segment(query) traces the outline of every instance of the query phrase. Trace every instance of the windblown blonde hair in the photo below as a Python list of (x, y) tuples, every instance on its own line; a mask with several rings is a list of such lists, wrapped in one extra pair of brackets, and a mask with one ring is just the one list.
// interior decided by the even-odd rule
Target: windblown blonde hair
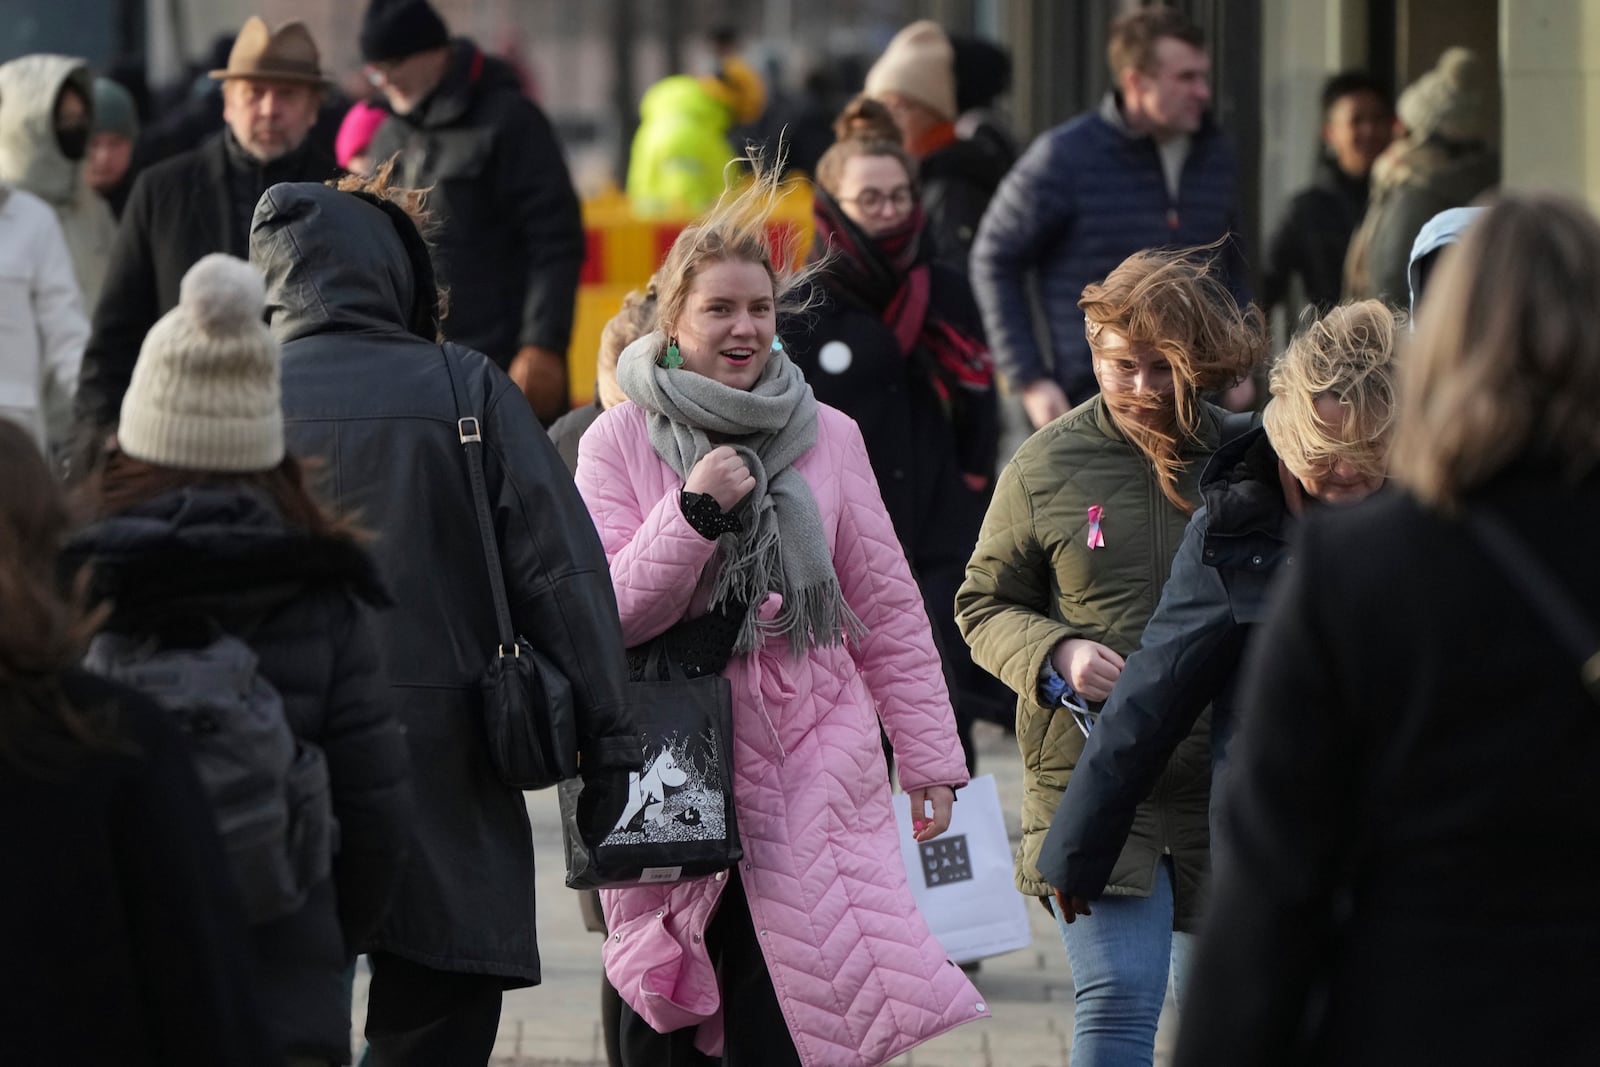
[[(781, 159), (768, 165), (753, 148), (749, 157), (731, 162), (725, 172), (728, 185), (718, 201), (702, 216), (679, 234), (656, 274), (658, 298), (657, 323), (670, 332), (683, 312), (696, 275), (707, 263), (731, 261), (762, 265), (772, 280), (776, 307), (780, 315), (804, 312), (815, 299), (815, 287), (807, 284), (822, 265), (816, 261), (799, 268), (800, 234), (796, 228), (773, 225), (772, 217), (787, 188), (781, 176)], [(748, 166), (752, 177), (742, 181), (737, 178), (741, 166)]]
[[(1381, 478), (1386, 474), (1388, 448), (1395, 418), (1394, 371), (1397, 340), (1405, 324), (1405, 315), (1374, 299), (1340, 305), (1298, 332), (1270, 372), (1270, 400), (1263, 413), (1263, 422), (1273, 448), (1292, 474), (1300, 478), (1315, 475), (1333, 461), (1350, 461), (1364, 476)], [(1315, 409), (1316, 400), (1325, 395), (1334, 396), (1348, 413), (1342, 428), (1323, 421)]]
[(1600, 223), (1583, 206), (1559, 196), (1509, 195), (1494, 204), (1443, 257), (1430, 282), (1416, 332), (1399, 377), (1399, 412), (1392, 467), (1394, 477), (1427, 503), (1446, 511), (1515, 461), (1530, 461), (1577, 481), (1600, 465)]
[(1266, 349), (1265, 321), (1260, 309), (1253, 305), (1241, 310), (1211, 263), (1221, 243), (1199, 249), (1139, 252), (1127, 258), (1101, 282), (1085, 287), (1080, 301), (1092, 350), (1099, 331), (1108, 326), (1125, 336), (1130, 344), (1148, 345), (1160, 351), (1172, 368), (1174, 387), (1172, 430), (1158, 430), (1140, 423), (1118, 421), (1119, 428), (1153, 465), (1167, 500), (1188, 513), (1195, 509), (1177, 487), (1184, 465), (1179, 453), (1184, 443), (1196, 439), (1202, 422), (1202, 394), (1236, 385), (1261, 359)]

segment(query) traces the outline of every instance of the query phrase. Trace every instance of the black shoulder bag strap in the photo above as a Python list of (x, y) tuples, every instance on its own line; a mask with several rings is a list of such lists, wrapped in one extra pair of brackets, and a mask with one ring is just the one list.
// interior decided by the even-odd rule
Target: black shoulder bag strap
[(482, 427), (478, 416), (463, 414), (462, 395), (451, 354), (441, 346), (440, 350), (449, 378), (457, 418), (458, 437), (467, 457), (471, 488), (495, 612), (499, 639), (499, 656), (518, 655), (518, 644), (511, 618), (499, 551), (488, 496), (483, 461)]
[(1465, 527), (1488, 556), (1500, 566), (1556, 639), (1579, 664), (1580, 679), (1591, 698), (1600, 705), (1600, 634), (1588, 615), (1547, 566), (1503, 517), (1489, 510), (1478, 508), (1466, 513)]

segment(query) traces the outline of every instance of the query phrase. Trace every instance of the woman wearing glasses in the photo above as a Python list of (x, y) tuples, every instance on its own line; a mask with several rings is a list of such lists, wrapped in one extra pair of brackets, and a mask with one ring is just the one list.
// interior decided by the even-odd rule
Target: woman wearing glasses
[[(1224, 412), (1200, 397), (1238, 382), (1262, 353), (1265, 341), (1260, 312), (1240, 309), (1199, 250), (1135, 253), (1081, 297), (1098, 395), (1034, 433), (1002, 472), (957, 600), (957, 619), (977, 662), (997, 674), (1017, 693), (1017, 730), (1024, 766), (1023, 841), (1016, 862), (1016, 885), (1027, 895), (1049, 899), (1052, 889), (1037, 868), (1041, 845), (1084, 745), (1093, 715), (1073, 715), (1072, 707), (1100, 708), (1152, 614), (1198, 497), (1197, 476), (1225, 437)], [(1060, 926), (1075, 985), (1073, 1067), (1150, 1067), (1157, 1023), (1171, 973), (1180, 999), (1189, 936), (1199, 920), (1198, 887), (1206, 864), (1209, 778), (1208, 720), (1204, 717), (1177, 749), (1143, 805), (1092, 917)]]
[(976, 537), (993, 476), (998, 437), (998, 418), (992, 366), (972, 292), (962, 274), (934, 262), (917, 190), (915, 166), (900, 146), (899, 134), (885, 106), (859, 97), (836, 120), (837, 142), (821, 157), (816, 170), (814, 258), (823, 260), (817, 306), (811, 317), (784, 327), (785, 340), (820, 401), (843, 410), (859, 423), (879, 486), (942, 647), (969, 769), (973, 767), (969, 724), (984, 681), (972, 665), (953, 621), (954, 596)]

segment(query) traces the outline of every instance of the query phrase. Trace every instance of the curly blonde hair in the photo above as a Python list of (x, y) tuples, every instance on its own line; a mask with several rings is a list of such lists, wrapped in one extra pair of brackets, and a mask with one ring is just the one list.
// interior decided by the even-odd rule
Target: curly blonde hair
[(1429, 287), (1399, 380), (1399, 412), (1392, 467), (1394, 477), (1427, 503), (1447, 512), (1458, 507), (1462, 498), (1517, 461), (1530, 461), (1576, 481), (1600, 466), (1600, 230), (1600, 223), (1580, 204), (1551, 194), (1505, 195), (1472, 225), (1460, 243), (1445, 251)]
[(1174, 384), (1172, 432), (1133, 422), (1118, 427), (1153, 464), (1166, 498), (1187, 513), (1195, 508), (1178, 489), (1178, 478), (1184, 466), (1179, 453), (1184, 442), (1195, 440), (1202, 423), (1202, 394), (1227, 388), (1239, 382), (1264, 356), (1267, 342), (1264, 316), (1254, 304), (1241, 309), (1218, 275), (1212, 261), (1222, 242), (1196, 249), (1145, 251), (1129, 256), (1101, 282), (1086, 286), (1080, 300), (1092, 353), (1101, 330), (1110, 326), (1129, 341), (1158, 349), (1172, 369)]
[(625, 296), (622, 307), (603, 327), (597, 359), (597, 393), (602, 409), (613, 407), (627, 399), (617, 381), (617, 369), (621, 352), (635, 340), (653, 331), (656, 327), (658, 305), (657, 278), (652, 276), (643, 290), (632, 290)]
[[(1350, 461), (1365, 477), (1384, 477), (1395, 414), (1394, 375), (1397, 344), (1407, 317), (1378, 299), (1341, 304), (1300, 331), (1273, 365), (1269, 380), (1271, 399), (1263, 411), (1263, 422), (1272, 446), (1291, 473), (1303, 480), (1336, 461)], [(1342, 427), (1327, 424), (1316, 412), (1316, 401), (1323, 396), (1335, 396), (1347, 414)]]

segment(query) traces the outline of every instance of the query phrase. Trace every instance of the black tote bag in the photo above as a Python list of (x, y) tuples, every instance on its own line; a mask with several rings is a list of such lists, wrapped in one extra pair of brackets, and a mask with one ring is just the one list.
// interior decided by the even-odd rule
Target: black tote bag
[(586, 889), (668, 883), (709, 875), (734, 865), (742, 856), (733, 801), (731, 686), (719, 673), (690, 679), (659, 637), (651, 644), (643, 675), (627, 685), (628, 705), (643, 742), (644, 770), (630, 773), (628, 801), (618, 818), (586, 826), (580, 818), (581, 779), (559, 784), (569, 888)]

